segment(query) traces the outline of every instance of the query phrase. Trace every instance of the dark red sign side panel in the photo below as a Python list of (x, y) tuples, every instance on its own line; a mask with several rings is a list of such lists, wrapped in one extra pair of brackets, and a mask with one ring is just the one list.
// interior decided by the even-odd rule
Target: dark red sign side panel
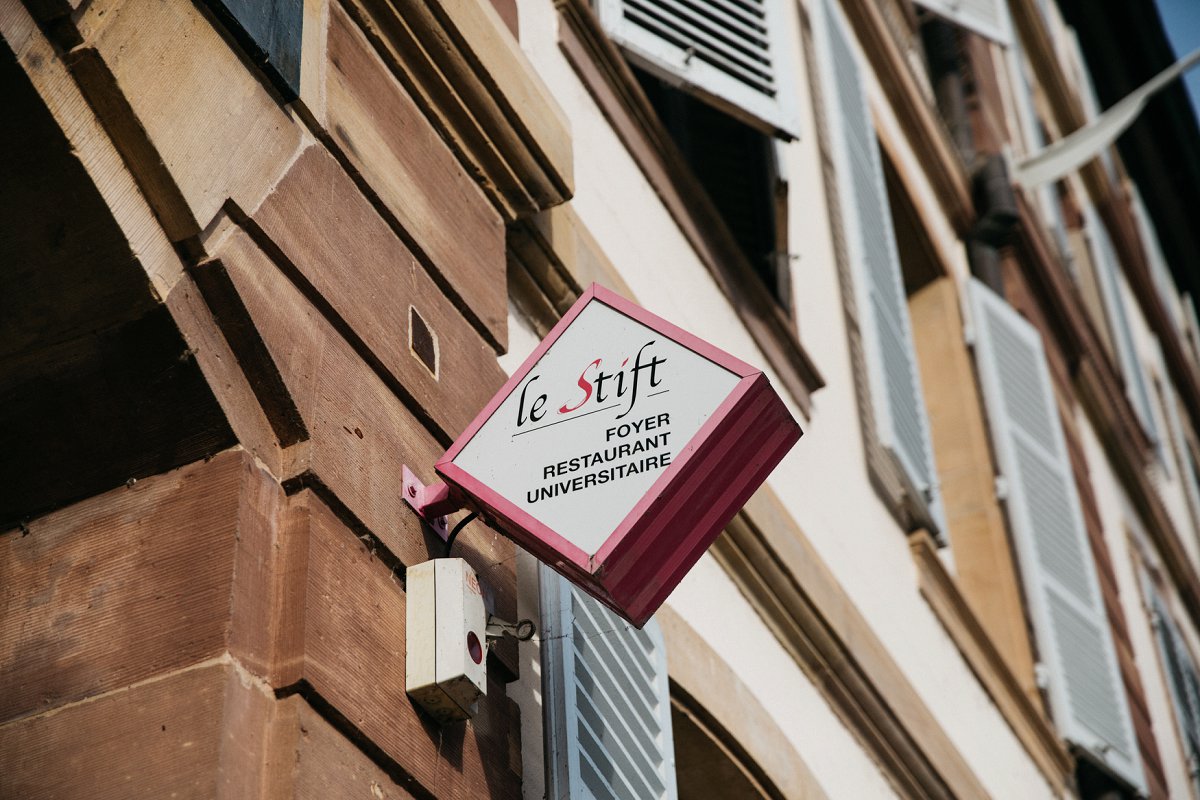
[[(761, 372), (601, 286), (590, 287), (439, 461), (435, 471), (493, 524), (529, 552), (640, 628), (648, 619), (800, 437), (802, 432)], [(595, 554), (586, 553), (452, 462), (456, 456), (536, 365), (540, 359), (589, 302), (601, 302), (741, 377), (734, 389)]]
[(698, 448), (679, 475), (656, 498), (638, 519), (636, 528), (621, 539), (606, 558), (598, 554), (594, 572), (607, 591), (625, 611), (623, 615), (639, 627), (646, 622), (803, 434), (763, 374), (759, 376)]

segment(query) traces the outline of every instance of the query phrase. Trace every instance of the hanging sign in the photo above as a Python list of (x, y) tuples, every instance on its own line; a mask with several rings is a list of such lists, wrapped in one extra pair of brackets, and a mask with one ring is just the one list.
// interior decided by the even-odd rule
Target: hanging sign
[(590, 287), (435, 466), (438, 474), (512, 539), (637, 626), (643, 625), (802, 434), (800, 429), (761, 372), (598, 285)]

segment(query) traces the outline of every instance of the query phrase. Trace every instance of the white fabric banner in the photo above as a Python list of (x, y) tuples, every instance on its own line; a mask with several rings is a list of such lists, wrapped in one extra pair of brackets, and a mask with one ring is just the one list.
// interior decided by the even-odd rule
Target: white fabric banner
[(1174, 64), (1128, 95), (1085, 126), (1016, 164), (1014, 178), (1017, 183), (1027, 188), (1032, 188), (1058, 180), (1095, 157), (1133, 123), (1151, 97), (1173, 80), (1200, 61), (1200, 49), (1197, 49)]

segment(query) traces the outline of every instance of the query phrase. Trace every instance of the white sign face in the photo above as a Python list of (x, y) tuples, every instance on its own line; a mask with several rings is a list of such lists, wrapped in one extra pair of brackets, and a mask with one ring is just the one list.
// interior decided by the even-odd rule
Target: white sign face
[(457, 465), (589, 555), (596, 553), (740, 381), (741, 377), (602, 303), (589, 303), (452, 461)]

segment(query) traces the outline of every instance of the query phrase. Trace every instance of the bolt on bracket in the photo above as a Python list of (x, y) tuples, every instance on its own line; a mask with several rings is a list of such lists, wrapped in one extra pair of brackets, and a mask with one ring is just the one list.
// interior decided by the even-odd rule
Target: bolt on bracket
[(402, 490), (404, 500), (442, 540), (446, 540), (449, 534), (447, 520), (447, 515), (466, 506), (448, 484), (441, 482), (425, 485), (410, 468), (405, 464), (402, 468), (403, 485)]

